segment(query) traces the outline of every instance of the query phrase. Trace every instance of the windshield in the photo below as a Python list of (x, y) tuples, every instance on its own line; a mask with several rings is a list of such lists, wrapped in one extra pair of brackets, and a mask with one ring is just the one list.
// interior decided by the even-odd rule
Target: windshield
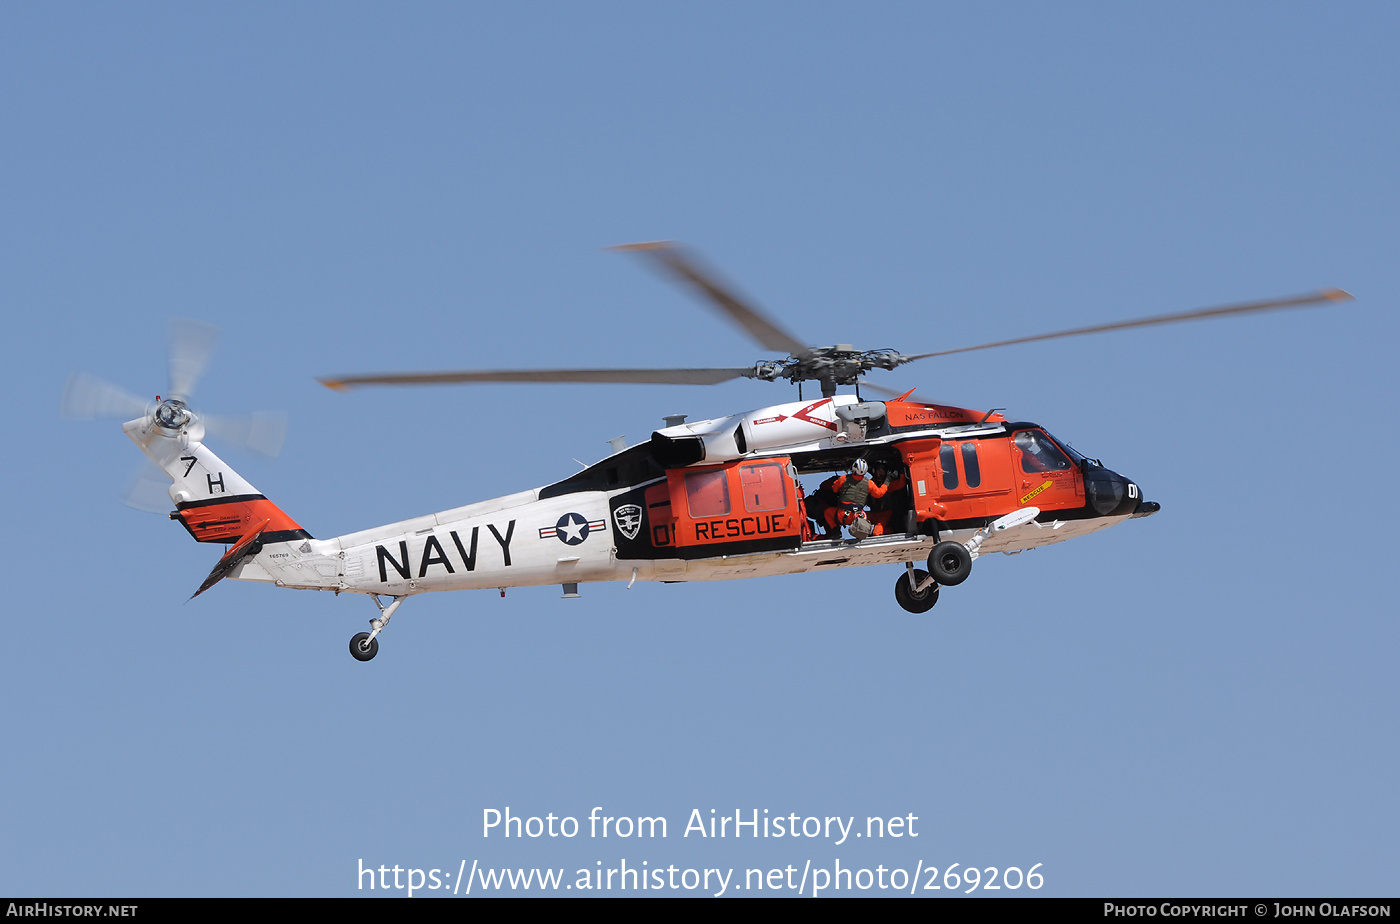
[(1086, 461), (1086, 457), (1081, 454), (1068, 442), (1053, 436), (1046, 431), (1046, 434), (1056, 443), (1066, 451), (1076, 465), (1080, 465)]
[(1028, 473), (1061, 471), (1069, 469), (1072, 464), (1051, 438), (1042, 431), (1034, 430), (1018, 431), (1014, 436), (1014, 444), (1020, 450), (1022, 471)]

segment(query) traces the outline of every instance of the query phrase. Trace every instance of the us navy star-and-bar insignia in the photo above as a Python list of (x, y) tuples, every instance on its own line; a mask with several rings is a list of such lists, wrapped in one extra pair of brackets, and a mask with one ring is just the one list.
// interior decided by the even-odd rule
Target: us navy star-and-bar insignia
[(577, 545), (582, 543), (591, 532), (603, 530), (606, 524), (604, 520), (590, 521), (581, 514), (575, 512), (571, 512), (561, 516), (554, 527), (544, 527), (539, 529), (539, 535), (541, 539), (556, 537), (567, 545)]
[(614, 521), (619, 531), (629, 540), (634, 540), (637, 536), (641, 526), (642, 508), (634, 504), (626, 504), (618, 507), (614, 512)]

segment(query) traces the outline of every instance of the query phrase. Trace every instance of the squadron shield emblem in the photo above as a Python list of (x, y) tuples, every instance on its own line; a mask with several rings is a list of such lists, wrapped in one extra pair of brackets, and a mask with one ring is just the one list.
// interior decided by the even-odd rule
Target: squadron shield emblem
[(633, 504), (626, 504), (618, 507), (614, 512), (614, 521), (619, 531), (629, 540), (634, 540), (637, 536), (641, 527), (642, 510), (640, 506)]

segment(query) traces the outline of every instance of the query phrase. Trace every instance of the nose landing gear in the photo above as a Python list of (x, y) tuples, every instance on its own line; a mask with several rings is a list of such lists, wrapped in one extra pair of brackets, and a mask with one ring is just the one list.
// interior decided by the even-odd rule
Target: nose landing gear
[(928, 557), (928, 572), (915, 568), (913, 562), (906, 562), (906, 573), (897, 580), (895, 588), (896, 599), (900, 606), (910, 613), (924, 613), (936, 605), (940, 586), (954, 586), (965, 581), (970, 574), (973, 562), (979, 555), (982, 544), (993, 535), (1032, 522), (1041, 511), (1035, 507), (1026, 507), (1000, 517), (978, 530), (964, 543), (949, 540), (936, 543)]

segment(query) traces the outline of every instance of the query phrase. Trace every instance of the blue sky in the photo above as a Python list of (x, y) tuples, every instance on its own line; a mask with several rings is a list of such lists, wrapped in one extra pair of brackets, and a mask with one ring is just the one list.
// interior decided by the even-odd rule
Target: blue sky
[[(358, 864), (430, 868), (637, 866), (1043, 866), (1045, 895), (1394, 895), (1398, 887), (1396, 623), (1389, 571), (1396, 457), (1397, 14), (1391, 5), (999, 6), (780, 4), (142, 6), (7, 5), (0, 15), (0, 265), (7, 322), (4, 559), (11, 577), (0, 772), (0, 893), (48, 895), (353, 895)], [(212, 321), (225, 335), (194, 402), (208, 411), (287, 409), (292, 433), (275, 464), (228, 450), (229, 462), (320, 538), (556, 481), (607, 452), (608, 438), (645, 439), (667, 413), (713, 417), (796, 397), (790, 388), (743, 382), (710, 388), (520, 387), (331, 393), (314, 376), (391, 369), (614, 365), (741, 366), (765, 355), (699, 303), (607, 245), (660, 238), (683, 240), (804, 338), (921, 352), (1087, 324), (1339, 286), (1358, 296), (1350, 305), (1032, 345), (930, 361), (878, 381), (1041, 424), (1140, 483), (1162, 514), (1018, 558), (988, 557), (928, 615), (911, 617), (893, 603), (894, 568), (717, 584), (587, 585), (569, 602), (554, 588), (422, 596), (403, 605), (372, 664), (351, 660), (345, 643), (374, 613), (367, 600), (230, 583), (186, 603), (218, 555), (169, 522), (117, 502), (141, 456), (115, 425), (56, 419), (65, 378), (83, 369), (145, 395), (165, 388), (165, 327), (172, 316)], [(918, 815), (920, 838), (874, 843), (680, 837), (691, 810), (813, 816)], [(527, 815), (664, 815), (672, 827), (665, 842), (482, 838), (483, 809)]]

